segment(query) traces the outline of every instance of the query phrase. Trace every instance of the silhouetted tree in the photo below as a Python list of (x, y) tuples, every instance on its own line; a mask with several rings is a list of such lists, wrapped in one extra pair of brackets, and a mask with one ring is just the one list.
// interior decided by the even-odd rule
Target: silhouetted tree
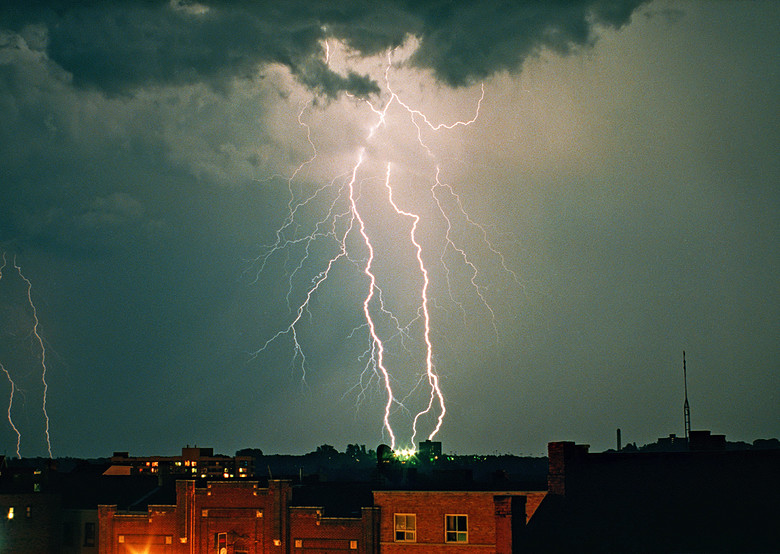
[(235, 456), (250, 456), (256, 458), (262, 457), (263, 453), (261, 449), (257, 448), (245, 448), (237, 451)]

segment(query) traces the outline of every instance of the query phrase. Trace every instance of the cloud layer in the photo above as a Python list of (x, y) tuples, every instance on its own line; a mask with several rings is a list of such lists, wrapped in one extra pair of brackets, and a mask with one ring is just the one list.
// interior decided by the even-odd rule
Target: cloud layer
[(342, 90), (361, 97), (378, 91), (378, 85), (370, 77), (351, 72), (344, 75), (334, 72), (325, 62), (324, 39), (339, 38), (358, 56), (372, 55), (400, 45), (409, 37), (416, 37), (420, 43), (410, 62), (419, 68), (431, 70), (437, 79), (452, 86), (469, 85), (498, 71), (517, 71), (525, 59), (545, 47), (562, 53), (593, 42), (596, 25), (618, 27), (626, 24), (641, 0), (561, 0), (549, 2), (392, 1), (251, 1), (237, 2), (217, 0), (201, 4), (179, 0), (139, 2), (116, 0), (101, 2), (52, 1), (32, 2), (0, 10), (0, 19), (11, 29), (20, 33), (44, 26), (47, 56), (73, 75), (76, 84), (97, 88), (111, 94), (123, 94), (142, 86), (192, 83), (206, 80), (216, 87), (225, 86), (232, 78), (254, 74), (259, 67), (277, 63), (288, 68), (299, 81), (312, 90), (331, 97)]

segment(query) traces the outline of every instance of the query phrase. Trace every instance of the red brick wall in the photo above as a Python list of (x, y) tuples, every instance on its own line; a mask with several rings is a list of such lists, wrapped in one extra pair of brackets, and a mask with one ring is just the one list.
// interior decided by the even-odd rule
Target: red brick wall
[[(383, 554), (409, 551), (411, 545), (418, 552), (434, 553), (441, 552), (453, 553), (479, 550), (483, 552), (511, 552), (511, 545), (497, 545), (497, 519), (520, 516), (523, 520), (523, 514), (512, 514), (506, 511), (511, 506), (511, 502), (499, 502), (501, 514), (497, 514), (496, 496), (522, 496), (524, 493), (500, 493), (489, 491), (466, 491), (462, 492), (440, 491), (374, 491), (374, 504), (380, 508), (380, 549)], [(396, 544), (394, 534), (394, 517), (396, 513), (416, 514), (416, 546), (401, 542)], [(445, 515), (468, 515), (468, 542), (465, 544), (445, 542)], [(500, 535), (501, 540), (506, 544), (507, 538), (505, 529)]]
[(363, 535), (363, 518), (336, 518), (322, 517), (322, 510), (318, 508), (300, 507), (292, 507), (290, 511), (290, 541), (292, 545), (291, 552), (295, 554), (318, 554), (323, 553), (366, 554), (366, 546)]
[[(177, 485), (177, 506), (150, 506), (147, 513), (117, 513), (116, 506), (101, 506), (99, 510), (100, 532), (100, 554), (134, 554), (140, 551), (146, 554), (205, 554), (216, 552), (216, 538), (218, 533), (227, 533), (228, 552), (243, 551), (253, 554), (287, 551), (288, 521), (287, 515), (291, 492), (290, 483), (282, 481), (271, 481), (268, 488), (259, 488), (256, 482), (213, 482), (202, 488), (195, 487), (195, 482), (181, 480)], [(146, 546), (149, 550), (139, 550), (139, 546)]]

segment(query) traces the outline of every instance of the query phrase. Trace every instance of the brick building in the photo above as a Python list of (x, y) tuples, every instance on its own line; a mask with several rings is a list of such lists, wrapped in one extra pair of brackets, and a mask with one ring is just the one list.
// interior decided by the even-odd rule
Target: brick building
[(391, 554), (410, 551), (431, 553), (492, 552), (499, 554), (511, 554), (520, 539), (526, 524), (540, 504), (546, 493), (542, 491), (527, 492), (513, 491), (479, 491), (391, 490), (387, 491), (373, 491), (374, 504), (380, 513), (380, 552)]
[(149, 505), (145, 512), (118, 511), (116, 505), (103, 505), (99, 507), (100, 532), (99, 549), (100, 554), (134, 554), (141, 552), (152, 554), (219, 552), (218, 545), (231, 554), (252, 554), (264, 552), (286, 552), (291, 484), (287, 481), (269, 481), (268, 487), (260, 487), (256, 481), (214, 481), (198, 487), (194, 481), (181, 481), (176, 482), (176, 505)]
[[(524, 527), (546, 493), (542, 491), (526, 493), (515, 491), (425, 491), (395, 490), (373, 491), (373, 502), (369, 501), (354, 516), (333, 516), (321, 506), (294, 505), (292, 484), (284, 480), (270, 480), (266, 488), (253, 481), (217, 481), (198, 486), (195, 481), (178, 481), (176, 485), (176, 503), (169, 505), (149, 505), (146, 511), (119, 511), (115, 505), (100, 506), (99, 554), (175, 554), (208, 553), (243, 554), (278, 553), (293, 554), (367, 554), (405, 552), (492, 552), (510, 554)], [(350, 494), (350, 487), (345, 487), (341, 494)], [(339, 494), (336, 486), (330, 490), (330, 494)]]

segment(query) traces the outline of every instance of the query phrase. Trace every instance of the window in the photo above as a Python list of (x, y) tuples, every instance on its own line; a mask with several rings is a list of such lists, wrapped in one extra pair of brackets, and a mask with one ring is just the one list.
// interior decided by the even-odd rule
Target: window
[(96, 526), (94, 522), (86, 522), (84, 525), (84, 539), (83, 546), (96, 546)]
[(396, 542), (416, 542), (416, 514), (395, 514), (394, 517), (395, 539)]
[(357, 550), (358, 548), (358, 541), (356, 540), (350, 540), (350, 546), (349, 544), (350, 550)]
[(446, 530), (445, 537), (445, 542), (457, 542), (464, 543), (468, 542), (467, 517), (466, 515), (445, 515), (445, 526)]

